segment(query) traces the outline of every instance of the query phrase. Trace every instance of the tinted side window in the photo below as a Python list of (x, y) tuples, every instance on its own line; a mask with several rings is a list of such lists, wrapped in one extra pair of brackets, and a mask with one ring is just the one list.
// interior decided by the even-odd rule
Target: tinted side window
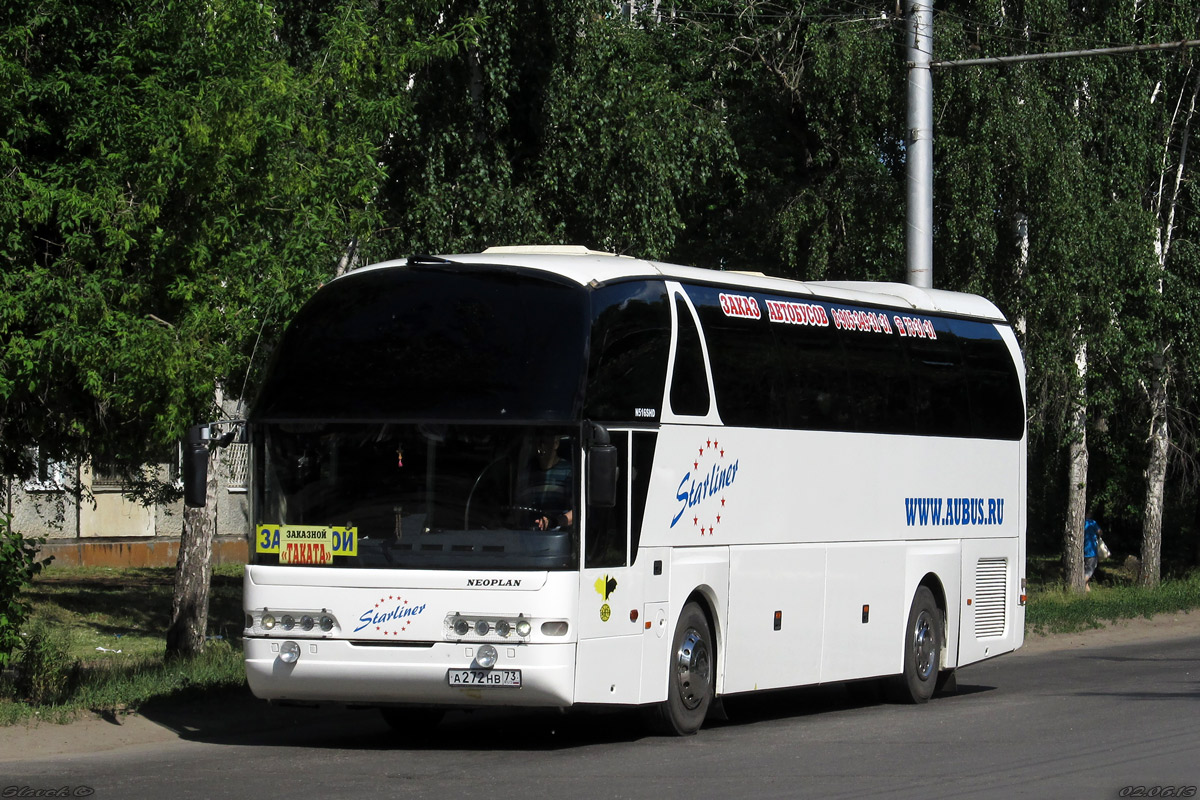
[(912, 395), (916, 428), (915, 432), (921, 434), (960, 437), (972, 436), (966, 380), (958, 339), (951, 329), (950, 321), (938, 318), (931, 319), (937, 338), (905, 338), (912, 375)]
[(953, 320), (952, 325), (961, 342), (968, 389), (973, 435), (978, 437), (1017, 440), (1023, 435), (1025, 424), (1025, 409), (1018, 376), (1011, 356), (995, 325), (975, 321)]
[(630, 564), (635, 563), (638, 552), (657, 438), (657, 433), (650, 431), (637, 431), (632, 434), (632, 457), (630, 481), (632, 486), (631, 503), (631, 521)]
[[(827, 324), (785, 324), (775, 324), (774, 335), (777, 349), (779, 376), (782, 385), (784, 426), (812, 430), (844, 430), (850, 421), (845, 401), (846, 389), (844, 358), (833, 328)], [(825, 314), (821, 319), (828, 323), (828, 309), (820, 305)]]
[(746, 305), (741, 316), (727, 314), (721, 306), (723, 293), (728, 308), (730, 294), (716, 289), (689, 287), (688, 293), (696, 307), (705, 335), (712, 371), (718, 411), (724, 424), (751, 427), (779, 427), (784, 424), (784, 397), (778, 374), (776, 354), (769, 322), (757, 303), (752, 308), (759, 313), (756, 319)]
[[(849, 429), (864, 432), (910, 434), (915, 431), (909, 369), (901, 338), (894, 332), (846, 329), (838, 333), (842, 340), (846, 374), (845, 400)], [(871, 309), (838, 307), (859, 314), (867, 314), (878, 320), (883, 315)]]
[(592, 302), (593, 313), (584, 417), (593, 420), (650, 422), (659, 420), (664, 394), (670, 342), (670, 313), (665, 286), (661, 283), (636, 282), (611, 285), (594, 292)]
[(675, 305), (678, 322), (678, 340), (670, 393), (671, 406), (675, 414), (683, 415), (704, 416), (709, 413), (710, 403), (705, 365), (700, 337), (695, 325), (695, 321), (685, 301), (681, 297), (675, 296)]
[(617, 448), (620, 467), (616, 505), (611, 508), (602, 508), (589, 505), (586, 530), (584, 566), (588, 568), (623, 566), (627, 563), (626, 558), (628, 500), (628, 478), (626, 471), (629, 449), (629, 432), (612, 432), (610, 441)]

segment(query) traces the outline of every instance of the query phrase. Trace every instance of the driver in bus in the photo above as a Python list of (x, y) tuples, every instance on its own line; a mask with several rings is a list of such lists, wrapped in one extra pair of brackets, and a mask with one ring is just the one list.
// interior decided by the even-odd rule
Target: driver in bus
[(573, 467), (570, 459), (560, 453), (561, 436), (546, 434), (536, 434), (533, 439), (533, 452), (528, 471), (528, 484), (521, 493), (522, 502), (528, 507), (536, 509), (535, 527), (542, 531), (556, 530), (568, 528), (573, 524), (572, 495)]

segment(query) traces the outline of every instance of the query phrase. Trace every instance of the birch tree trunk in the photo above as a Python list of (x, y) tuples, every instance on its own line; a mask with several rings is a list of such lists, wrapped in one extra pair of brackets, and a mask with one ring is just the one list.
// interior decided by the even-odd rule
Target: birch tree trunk
[(1087, 506), (1088, 453), (1086, 424), (1087, 416), (1087, 394), (1086, 383), (1088, 367), (1087, 343), (1077, 331), (1076, 376), (1078, 381), (1072, 401), (1067, 434), (1069, 445), (1068, 473), (1068, 499), (1064, 538), (1064, 554), (1068, 587), (1073, 591), (1081, 593), (1086, 589), (1083, 564), (1084, 558), (1084, 528)]
[(215, 456), (210, 452), (205, 506), (200, 508), (186, 508), (183, 515), (183, 524), (177, 561), (170, 623), (166, 634), (166, 654), (168, 658), (196, 656), (203, 650), (207, 628), (211, 576), (212, 542), (216, 527), (217, 479), (217, 466)]
[(1149, 393), (1150, 417), (1149, 457), (1146, 472), (1146, 495), (1143, 513), (1143, 531), (1141, 547), (1141, 568), (1138, 581), (1141, 586), (1154, 587), (1160, 583), (1161, 559), (1161, 540), (1164, 500), (1164, 490), (1169, 448), (1169, 433), (1167, 419), (1168, 393), (1166, 367), (1162, 359), (1156, 358), (1153, 366)]
[[(1160, 581), (1162, 524), (1165, 495), (1164, 490), (1170, 444), (1167, 414), (1168, 410), (1170, 377), (1169, 340), (1165, 334), (1158, 343), (1150, 365), (1147, 395), (1149, 409), (1148, 454), (1141, 552), (1140, 586), (1156, 587)], [(1162, 204), (1172, 135), (1186, 92), (1181, 92), (1165, 141), (1156, 215), (1159, 221), (1159, 231), (1156, 246), (1159, 269), (1157, 293), (1163, 296), (1167, 262), (1172, 242), (1175, 219), (1187, 156), (1191, 125), (1200, 93), (1200, 71), (1192, 85), (1190, 102), (1182, 123), (1179, 160), (1174, 169), (1174, 184), (1169, 203), (1165, 209)]]

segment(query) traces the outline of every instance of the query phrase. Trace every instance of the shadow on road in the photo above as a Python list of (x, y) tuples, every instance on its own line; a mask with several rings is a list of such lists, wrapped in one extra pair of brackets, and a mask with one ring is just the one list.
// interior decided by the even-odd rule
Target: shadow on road
[[(397, 732), (391, 729), (374, 709), (349, 709), (338, 706), (304, 707), (269, 704), (245, 692), (232, 693), (218, 702), (168, 702), (143, 707), (142, 716), (170, 730), (184, 740), (229, 746), (331, 748), (360, 751), (452, 750), (474, 752), (536, 752), (635, 742), (650, 737), (638, 711), (626, 709), (574, 710), (567, 713), (554, 710), (494, 709), (449, 712), (435, 728)], [(726, 698), (711, 714), (705, 728), (710, 730), (865, 709), (884, 704), (878, 695), (863, 692), (860, 684), (832, 684), (823, 686), (765, 692)], [(946, 699), (991, 691), (995, 687), (959, 684), (957, 692)]]

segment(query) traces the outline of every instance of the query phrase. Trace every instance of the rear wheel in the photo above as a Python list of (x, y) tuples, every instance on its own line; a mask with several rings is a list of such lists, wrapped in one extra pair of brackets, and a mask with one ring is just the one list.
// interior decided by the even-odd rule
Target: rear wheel
[(942, 616), (931, 591), (926, 586), (920, 586), (915, 594), (907, 622), (904, 651), (904, 671), (892, 681), (892, 697), (898, 702), (923, 703), (928, 701), (937, 687), (943, 645), (943, 629)]
[(668, 735), (690, 735), (696, 733), (703, 724), (714, 696), (714, 663), (711, 634), (707, 620), (699, 605), (688, 602), (681, 614), (676, 630), (669, 662), (668, 697), (665, 702), (649, 709), (648, 716), (651, 726), (656, 732)]

